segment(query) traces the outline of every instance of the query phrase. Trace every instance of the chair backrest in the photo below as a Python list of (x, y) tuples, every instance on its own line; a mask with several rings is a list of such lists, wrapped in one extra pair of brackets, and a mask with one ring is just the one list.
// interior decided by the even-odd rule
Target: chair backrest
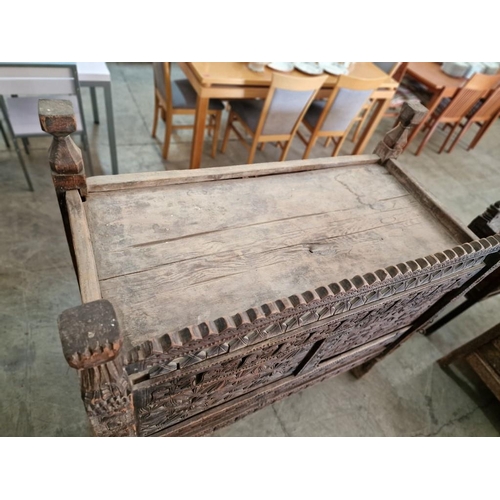
[(308, 78), (304, 77), (295, 77), (274, 73), (269, 91), (265, 101), (256, 130), (256, 135), (260, 136), (264, 135), (269, 136), (292, 136), (297, 129), (304, 115), (316, 94), (326, 80), (327, 76), (312, 77)]
[(500, 82), (500, 75), (494, 75), (492, 81), (493, 84), (492, 89), (486, 98), (484, 102), (471, 118), (474, 121), (482, 122), (487, 121), (491, 119), (500, 112), (500, 87), (498, 86)]
[(79, 90), (77, 67), (75, 63), (0, 63), (0, 95), (9, 95), (30, 96), (37, 95), (78, 94)]
[(372, 79), (363, 79), (342, 75), (339, 79), (328, 100), (318, 121), (316, 126), (323, 132), (343, 132), (348, 130), (353, 121), (357, 116), (374, 91), (387, 81), (387, 77)]
[(439, 118), (450, 120), (458, 120), (465, 116), (473, 108), (475, 104), (489, 92), (494, 86), (498, 84), (498, 75), (487, 75), (476, 73), (455, 95), (451, 101), (441, 114)]
[(155, 87), (158, 91), (165, 102), (166, 106), (172, 106), (171, 83), (171, 73), (170, 62), (153, 62), (154, 77), (154, 81)]
[(409, 64), (409, 62), (374, 62), (373, 64), (383, 71), (389, 76), (398, 82), (401, 82), (406, 72), (407, 67)]
[(394, 74), (402, 63), (398, 62), (374, 62), (373, 64), (386, 73), (390, 76), (394, 75)]

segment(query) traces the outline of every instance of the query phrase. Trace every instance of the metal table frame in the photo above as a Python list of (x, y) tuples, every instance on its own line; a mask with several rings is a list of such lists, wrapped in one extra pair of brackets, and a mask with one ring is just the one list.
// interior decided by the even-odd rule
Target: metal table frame
[(118, 174), (118, 164), (116, 143), (113, 110), (112, 104), (111, 81), (111, 77), (107, 80), (92, 78), (92, 75), (87, 75), (82, 67), (82, 63), (77, 63), (80, 85), (82, 87), (89, 87), (91, 96), (94, 121), (95, 124), (99, 124), (99, 112), (97, 102), (96, 87), (102, 87), (104, 92), (108, 133), (108, 137), (111, 157), (112, 174)]

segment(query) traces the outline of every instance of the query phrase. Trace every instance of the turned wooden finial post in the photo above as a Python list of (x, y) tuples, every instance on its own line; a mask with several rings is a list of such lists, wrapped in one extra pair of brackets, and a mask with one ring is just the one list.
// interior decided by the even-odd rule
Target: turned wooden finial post
[(115, 310), (108, 300), (96, 300), (64, 311), (59, 318), (59, 330), (64, 355), (69, 365), (79, 371), (80, 377), (82, 398), (94, 432), (98, 436), (133, 436), (137, 434), (135, 414), (133, 406), (131, 386), (128, 376), (124, 369), (122, 351), (122, 339)]
[(71, 138), (70, 134), (76, 131), (77, 125), (72, 103), (68, 100), (58, 100), (40, 99), (39, 104), (39, 117), (42, 130), (52, 135), (53, 140), (49, 150), (49, 163), (51, 167), (54, 185), (58, 194), (73, 189), (78, 189), (83, 197), (87, 195), (87, 190), (82, 153)]
[(396, 159), (402, 152), (407, 143), (411, 128), (418, 124), (427, 116), (428, 110), (418, 101), (410, 101), (403, 104), (396, 126), (387, 133), (382, 141), (381, 140), (373, 152), (381, 158), (382, 164), (391, 159)]
[(53, 140), (49, 149), (49, 163), (51, 168), (53, 181), (65, 230), (67, 240), (75, 271), (77, 267), (66, 203), (66, 192), (70, 190), (78, 190), (83, 199), (87, 196), (87, 188), (83, 160), (81, 152), (72, 139), (70, 134), (76, 131), (76, 120), (73, 108), (72, 102), (68, 100), (39, 99), (39, 117), (42, 130), (52, 135)]

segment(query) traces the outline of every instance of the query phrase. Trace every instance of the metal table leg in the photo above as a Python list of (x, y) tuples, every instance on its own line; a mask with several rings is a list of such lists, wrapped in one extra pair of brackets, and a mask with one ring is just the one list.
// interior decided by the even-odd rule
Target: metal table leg
[(108, 137), (110, 149), (112, 170), (112, 174), (118, 174), (118, 166), (116, 144), (114, 122), (114, 118), (112, 104), (111, 85), (108, 81), (104, 86), (103, 84), (104, 91), (106, 110), (108, 129)]
[(93, 86), (91, 86), (90, 89), (93, 113), (94, 121), (95, 124), (99, 124), (99, 114), (96, 95), (96, 88)]

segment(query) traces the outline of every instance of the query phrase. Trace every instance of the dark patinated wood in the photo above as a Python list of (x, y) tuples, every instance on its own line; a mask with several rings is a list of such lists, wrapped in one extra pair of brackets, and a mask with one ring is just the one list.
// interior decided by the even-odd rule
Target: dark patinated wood
[(421, 122), (429, 111), (418, 101), (410, 101), (403, 104), (396, 126), (387, 133), (382, 141), (381, 140), (373, 152), (380, 157), (382, 163), (389, 159), (397, 159), (404, 149), (408, 141), (408, 138), (413, 127)]
[(468, 227), (477, 235), (481, 237), (489, 236), (494, 234), (500, 232), (500, 201), (498, 201), (492, 205), (482, 214), (477, 217), (470, 223)]
[(82, 398), (95, 434), (101, 436), (136, 436), (136, 425), (129, 378), (124, 368), (121, 350), (122, 344), (117, 316), (110, 302), (103, 300), (97, 300), (64, 311), (59, 318), (59, 329), (64, 356), (70, 366), (78, 370), (80, 375)]
[(460, 359), (464, 359), (496, 396), (500, 401), (500, 324), (498, 324), (478, 337), (463, 345), (438, 360), (439, 365), (444, 368)]
[[(434, 202), (394, 160), (372, 155), (207, 169), (199, 171), (135, 174), (89, 179), (87, 197), (83, 200), (76, 188), (67, 192), (65, 200), (83, 303), (96, 309), (79, 309), (65, 316), (63, 341), (65, 355), (81, 373), (82, 395), (96, 435), (182, 436), (206, 434), (264, 406), (326, 378), (353, 369), (364, 372), (434, 318), (443, 307), (461, 295), (493, 268), (500, 252), (500, 234), (474, 241), (471, 233)], [(113, 304), (113, 318), (121, 323), (119, 333), (114, 323), (98, 320), (109, 303)], [(89, 345), (88, 328), (96, 322), (99, 339)], [(385, 142), (395, 152), (399, 140), (394, 134)]]
[(85, 197), (87, 193), (86, 179), (81, 151), (76, 145), (70, 135), (76, 131), (77, 125), (72, 102), (68, 100), (61, 100), (39, 99), (39, 117), (42, 130), (52, 135), (53, 139), (49, 151), (49, 162), (51, 169), (52, 177), (64, 226), (69, 249), (75, 270), (77, 266), (72, 241), (71, 230), (66, 203), (66, 191), (71, 190), (78, 190), (81, 196)]
[[(478, 283), (465, 294), (465, 301), (437, 321), (424, 332), (427, 335), (432, 334), (453, 319), (470, 308), (479, 301), (497, 295), (500, 291), (500, 265), (498, 268), (489, 274), (487, 278), (482, 280)], [(485, 237), (493, 235), (500, 232), (500, 201), (488, 207), (485, 212), (474, 219), (468, 226), (478, 237)]]
[(42, 130), (52, 135), (53, 140), (49, 150), (49, 163), (51, 167), (53, 181), (57, 193), (63, 192), (74, 189), (78, 189), (84, 198), (87, 192), (83, 160), (81, 151), (76, 145), (70, 135), (76, 131), (77, 126), (72, 103), (68, 100), (57, 100), (39, 99), (39, 116)]

